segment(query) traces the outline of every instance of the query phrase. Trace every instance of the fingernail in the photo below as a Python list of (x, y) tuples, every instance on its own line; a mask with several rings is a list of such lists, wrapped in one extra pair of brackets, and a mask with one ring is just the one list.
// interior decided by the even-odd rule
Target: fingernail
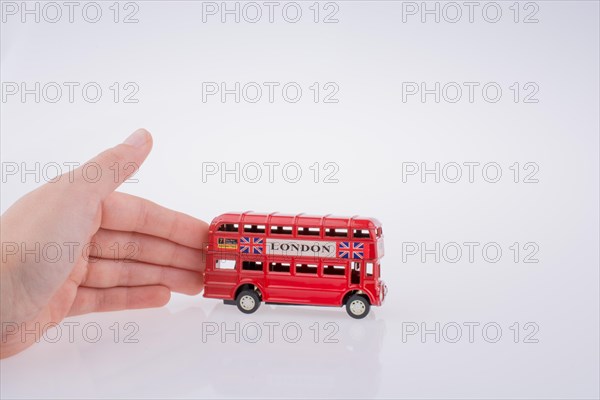
[(146, 143), (148, 139), (149, 133), (144, 129), (138, 129), (127, 138), (124, 142), (125, 144), (133, 146), (139, 148), (143, 147)]

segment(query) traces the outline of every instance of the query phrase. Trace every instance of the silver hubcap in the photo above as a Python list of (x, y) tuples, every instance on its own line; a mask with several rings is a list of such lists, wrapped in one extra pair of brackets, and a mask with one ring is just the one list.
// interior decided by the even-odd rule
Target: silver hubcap
[(240, 301), (240, 305), (243, 309), (247, 311), (252, 310), (255, 306), (255, 301), (253, 297), (249, 295), (245, 295), (241, 297)]
[(351, 312), (355, 315), (362, 315), (365, 311), (366, 308), (364, 302), (360, 300), (355, 300), (350, 303), (350, 308)]

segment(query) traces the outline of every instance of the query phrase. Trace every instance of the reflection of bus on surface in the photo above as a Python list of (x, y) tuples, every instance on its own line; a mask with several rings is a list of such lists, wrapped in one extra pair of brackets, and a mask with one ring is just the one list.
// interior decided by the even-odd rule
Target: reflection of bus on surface
[(210, 225), (206, 267), (204, 297), (219, 298), (230, 304), (236, 304), (243, 313), (252, 313), (259, 307), (260, 302), (330, 306), (346, 306), (347, 311), (353, 318), (364, 318), (368, 313), (371, 305), (378, 306), (382, 304), (387, 290), (385, 285), (380, 279), (380, 259), (383, 255), (383, 236), (381, 224), (374, 218), (351, 217), (268, 214), (247, 212), (224, 214), (214, 219)]

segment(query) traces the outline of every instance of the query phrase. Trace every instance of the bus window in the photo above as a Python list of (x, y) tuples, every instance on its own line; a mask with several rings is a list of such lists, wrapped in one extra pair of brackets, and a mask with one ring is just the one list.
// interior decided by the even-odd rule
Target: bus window
[(270, 272), (274, 272), (289, 273), (290, 271), (290, 264), (288, 263), (271, 262), (270, 264), (269, 262), (269, 270)]
[(242, 270), (261, 271), (263, 270), (263, 263), (259, 261), (243, 261), (242, 264)]
[(221, 224), (218, 228), (217, 231), (226, 232), (238, 232), (238, 224), (233, 224), (223, 223), (225, 224)]
[(366, 263), (366, 276), (368, 277), (372, 277), (373, 275), (374, 266), (373, 263), (369, 262), (370, 263)]
[(292, 233), (292, 227), (288, 226), (271, 226), (270, 230), (271, 232), (271, 234), (284, 235), (291, 235)]
[(377, 238), (380, 238), (382, 235), (382, 228), (380, 227), (378, 228), (377, 229)]
[(298, 235), (307, 236), (320, 236), (320, 228), (316, 227), (298, 227)]
[(370, 234), (368, 230), (364, 229), (355, 229), (353, 233), (353, 236), (356, 238), (370, 238)]
[(326, 228), (325, 236), (336, 237), (347, 237), (348, 235), (348, 230), (344, 228), (328, 228), (327, 230)]
[(315, 264), (296, 264), (296, 273), (305, 274), (312, 274), (316, 275), (317, 273), (317, 265)]
[(345, 266), (341, 265), (323, 265), (323, 274), (327, 276), (344, 276), (345, 274)]
[(244, 225), (244, 232), (249, 233), (265, 233), (265, 226), (263, 225)]
[(224, 260), (216, 260), (215, 265), (215, 269), (222, 270), (235, 270), (236, 264), (235, 260), (226, 260), (222, 259)]

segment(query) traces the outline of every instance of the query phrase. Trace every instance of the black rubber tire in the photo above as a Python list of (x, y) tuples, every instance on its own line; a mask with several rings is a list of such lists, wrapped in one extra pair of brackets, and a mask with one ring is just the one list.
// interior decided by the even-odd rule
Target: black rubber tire
[[(346, 311), (352, 318), (359, 319), (365, 318), (368, 314), (370, 310), (370, 304), (368, 300), (365, 296), (355, 294), (348, 299), (346, 303)], [(356, 313), (357, 309), (363, 309), (362, 313)]]
[[(261, 302), (259, 297), (255, 290), (242, 290), (238, 295), (236, 299), (236, 305), (240, 311), (246, 314), (250, 314), (255, 312), (259, 307)], [(247, 304), (248, 298), (244, 296), (248, 296), (254, 300), (254, 305), (252, 308), (248, 308)]]

